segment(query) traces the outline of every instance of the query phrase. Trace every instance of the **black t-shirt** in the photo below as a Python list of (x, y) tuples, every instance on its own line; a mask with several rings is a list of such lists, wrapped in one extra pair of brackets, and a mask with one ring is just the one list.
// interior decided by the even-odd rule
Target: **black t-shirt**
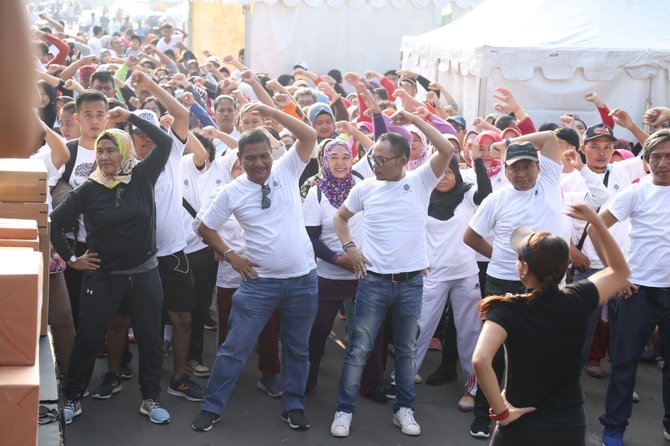
[(586, 425), (583, 407), (584, 397), (580, 386), (581, 366), (581, 353), (586, 342), (586, 334), (589, 317), (597, 306), (599, 298), (597, 288), (590, 280), (582, 280), (566, 287), (538, 297), (530, 302), (496, 302), (491, 307), (487, 319), (502, 326), (508, 334), (505, 343), (508, 364), (506, 394), (508, 400), (514, 407), (537, 407), (536, 411), (525, 415), (504, 429), (551, 429)]

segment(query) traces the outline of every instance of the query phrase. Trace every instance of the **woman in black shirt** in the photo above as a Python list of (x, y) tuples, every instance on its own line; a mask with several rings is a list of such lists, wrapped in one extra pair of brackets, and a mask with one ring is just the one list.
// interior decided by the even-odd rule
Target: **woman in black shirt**
[[(97, 350), (113, 317), (121, 307), (131, 315), (140, 354), (139, 382), (143, 398), (140, 412), (147, 415), (153, 423), (168, 423), (171, 415), (159, 404), (160, 382), (163, 357), (161, 339), (161, 309), (163, 297), (156, 259), (154, 186), (169, 157), (172, 139), (158, 127), (120, 107), (109, 110), (109, 121), (128, 121), (152, 139), (157, 146), (146, 159), (135, 165), (132, 141), (126, 132), (116, 129), (102, 131), (95, 143), (96, 168), (87, 181), (74, 190), (51, 214), (52, 226), (51, 242), (63, 259), (68, 259), (68, 267), (83, 271), (80, 302), (80, 322), (73, 348), (65, 393), (64, 419), (68, 425), (81, 411), (81, 400), (93, 371)], [(66, 241), (64, 226), (75, 219), (83, 213), (89, 251), (77, 258)]]
[[(591, 226), (590, 234), (596, 246), (601, 246), (604, 262), (608, 267), (586, 279), (560, 289), (559, 285), (565, 274), (569, 260), (569, 248), (564, 240), (547, 232), (532, 233), (528, 228), (517, 228), (511, 236), (510, 245), (518, 253), (517, 270), (521, 281), (529, 293), (519, 295), (491, 296), (482, 301), (480, 312), (485, 321), (473, 357), (473, 363), (479, 384), (491, 404), (490, 418), (499, 422), (490, 444), (495, 446), (556, 445), (580, 446), (585, 444), (585, 417), (580, 379), (581, 371), (580, 352), (585, 342), (588, 319), (594, 309), (616, 295), (626, 284), (629, 270), (623, 255), (601, 219), (594, 211), (583, 203), (572, 206), (568, 215), (588, 222)], [(504, 342), (507, 358), (507, 383), (505, 391), (501, 392), (490, 361)]]

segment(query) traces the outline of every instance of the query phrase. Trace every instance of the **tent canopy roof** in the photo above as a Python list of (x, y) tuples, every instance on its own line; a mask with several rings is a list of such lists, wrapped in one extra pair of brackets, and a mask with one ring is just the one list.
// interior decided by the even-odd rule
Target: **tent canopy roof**
[(448, 25), (418, 36), (404, 36), (402, 47), (404, 55), (414, 65), (425, 66), (439, 59), (439, 70), (458, 69), (465, 75), (469, 73), (486, 78), (492, 69), (499, 68), (507, 79), (529, 80), (538, 67), (547, 79), (571, 79), (576, 68), (582, 68), (588, 80), (612, 80), (617, 69), (624, 68), (634, 79), (655, 76), (659, 68), (670, 68), (670, 35), (667, 31), (667, 25), (670, 21), (670, 4), (662, 0), (649, 0), (642, 2), (630, 0), (508, 0), (485, 0), (468, 14)]

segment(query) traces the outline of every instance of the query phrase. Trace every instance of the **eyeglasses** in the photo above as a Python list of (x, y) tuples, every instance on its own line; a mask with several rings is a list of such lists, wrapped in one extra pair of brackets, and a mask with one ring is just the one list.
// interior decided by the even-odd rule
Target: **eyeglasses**
[(404, 155), (397, 155), (397, 156), (385, 158), (386, 157), (376, 156), (371, 156), (371, 159), (373, 163), (380, 167), (383, 167), (386, 162), (395, 159), (402, 157)]
[(263, 185), (262, 188), (262, 194), (261, 209), (268, 209), (271, 205), (271, 201), (269, 197), (271, 190), (269, 185)]

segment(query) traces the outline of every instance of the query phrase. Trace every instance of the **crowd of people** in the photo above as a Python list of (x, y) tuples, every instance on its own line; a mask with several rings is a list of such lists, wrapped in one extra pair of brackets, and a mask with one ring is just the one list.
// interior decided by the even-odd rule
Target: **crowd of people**
[[(441, 365), (425, 381), (435, 386), (462, 377), (464, 391), (457, 408), (473, 414), (469, 433), (498, 445), (585, 445), (586, 420), (580, 383), (583, 371), (597, 379), (605, 376), (600, 363), (609, 352), (611, 370), (602, 422), (604, 446), (620, 446), (633, 409), (637, 364), (647, 355), (662, 371), (664, 437), (670, 441), (670, 272), (665, 263), (670, 253), (670, 109), (656, 106), (640, 117), (652, 132), (646, 133), (624, 109), (609, 109), (593, 91), (584, 95), (599, 110), (600, 122), (585, 122), (569, 110), (538, 127), (507, 87), (496, 88), (494, 112), (467, 123), (446, 87), (407, 70), (315, 73), (304, 60), (276, 79), (245, 67), (243, 54), (198, 58), (185, 45), (186, 34), (163, 22), (160, 36), (111, 33), (97, 25), (68, 44), (63, 26), (50, 17), (49, 26), (34, 30), (34, 61), (39, 101), (34, 107), (44, 135), (33, 156), (43, 160), (49, 173), (52, 246), (50, 321), (64, 389), (66, 424), (82, 413), (82, 398), (110, 399), (133, 374), (128, 342), (138, 342), (141, 412), (157, 425), (172, 421), (161, 397), (161, 371), (171, 351), (174, 360), (166, 393), (201, 404), (192, 430), (209, 431), (220, 418), (243, 367), (258, 344), (258, 389), (282, 401), (282, 417), (294, 431), (310, 428), (304, 402), (317, 390), (320, 361), (337, 314), (346, 318), (348, 347), (342, 367), (330, 433), (336, 437), (349, 437), (358, 395), (393, 406), (392, 422), (406, 435), (421, 435), (414, 409), (420, 367), (429, 348), (442, 349)], [(212, 367), (203, 361), (204, 328), (218, 328), (218, 350)], [(100, 379), (92, 377), (96, 357), (107, 356), (108, 370)], [(627, 129), (636, 141), (614, 137), (619, 127)], [(210, 377), (204, 390), (191, 377)], [(211, 320), (209, 309), (215, 306), (218, 320)]]

